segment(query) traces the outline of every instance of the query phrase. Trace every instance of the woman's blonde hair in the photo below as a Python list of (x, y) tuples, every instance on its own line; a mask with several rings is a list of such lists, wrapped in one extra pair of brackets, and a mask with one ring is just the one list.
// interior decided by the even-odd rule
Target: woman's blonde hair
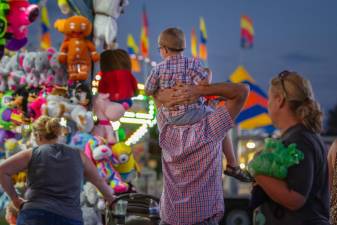
[(315, 100), (313, 91), (310, 82), (295, 72), (283, 71), (276, 77), (271, 80), (271, 87), (272, 91), (276, 91), (277, 93), (282, 94), (293, 113), (301, 120), (305, 127), (313, 132), (319, 133), (322, 129), (322, 113), (319, 105), (317, 101)]
[(36, 134), (40, 137), (42, 137), (47, 140), (52, 140), (58, 137), (61, 133), (61, 128), (60, 121), (58, 118), (54, 118), (47, 116), (40, 116), (33, 124), (33, 132)]

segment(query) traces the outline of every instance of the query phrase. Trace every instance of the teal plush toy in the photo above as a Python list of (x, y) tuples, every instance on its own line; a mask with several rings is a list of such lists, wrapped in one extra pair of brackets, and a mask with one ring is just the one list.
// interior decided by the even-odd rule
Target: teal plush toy
[(266, 139), (264, 148), (261, 153), (256, 156), (253, 160), (248, 163), (248, 169), (249, 173), (253, 176), (260, 175), (264, 175), (269, 176), (280, 179), (287, 178), (288, 168), (299, 163), (304, 158), (304, 154), (299, 150), (297, 148), (296, 144), (291, 144), (286, 148), (281, 141), (273, 139)]

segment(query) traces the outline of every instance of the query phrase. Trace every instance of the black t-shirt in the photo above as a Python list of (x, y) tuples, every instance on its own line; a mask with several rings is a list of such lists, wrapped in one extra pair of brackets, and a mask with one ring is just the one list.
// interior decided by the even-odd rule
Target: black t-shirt
[(286, 146), (292, 143), (296, 143), (298, 149), (304, 153), (304, 159), (297, 165), (293, 166), (288, 169), (288, 175), (285, 181), (290, 189), (299, 193), (306, 198), (306, 202), (302, 208), (295, 211), (291, 211), (269, 199), (261, 206), (261, 211), (264, 216), (266, 221), (265, 225), (329, 225), (329, 202), (328, 179), (327, 151), (319, 135), (309, 131), (301, 123), (288, 129), (282, 137), (281, 139)]

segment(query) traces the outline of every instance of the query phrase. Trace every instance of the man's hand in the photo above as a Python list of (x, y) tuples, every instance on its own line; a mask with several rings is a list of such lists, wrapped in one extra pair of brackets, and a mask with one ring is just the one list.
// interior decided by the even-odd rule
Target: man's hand
[(200, 96), (197, 96), (193, 90), (196, 86), (187, 85), (180, 82), (175, 83), (177, 85), (170, 89), (165, 89), (157, 91), (155, 95), (154, 96), (159, 104), (158, 108), (162, 105), (168, 108), (173, 109), (178, 105), (196, 103), (199, 97)]

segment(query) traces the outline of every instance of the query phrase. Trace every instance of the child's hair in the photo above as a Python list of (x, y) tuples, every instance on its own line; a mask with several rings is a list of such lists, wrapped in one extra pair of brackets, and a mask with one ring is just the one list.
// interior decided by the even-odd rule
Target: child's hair
[(174, 28), (168, 28), (161, 32), (158, 38), (158, 45), (161, 47), (165, 47), (172, 51), (180, 52), (184, 50), (186, 46), (185, 34), (184, 33), (181, 29), (173, 27)]
[(117, 49), (113, 50), (106, 50), (100, 54), (100, 67), (102, 72), (108, 72), (114, 70), (127, 70), (131, 71), (131, 61), (129, 55), (125, 50), (121, 49)]
[(37, 134), (47, 140), (52, 140), (58, 137), (61, 133), (61, 126), (60, 121), (58, 118), (54, 118), (47, 116), (40, 116), (33, 124), (33, 130), (35, 134)]

